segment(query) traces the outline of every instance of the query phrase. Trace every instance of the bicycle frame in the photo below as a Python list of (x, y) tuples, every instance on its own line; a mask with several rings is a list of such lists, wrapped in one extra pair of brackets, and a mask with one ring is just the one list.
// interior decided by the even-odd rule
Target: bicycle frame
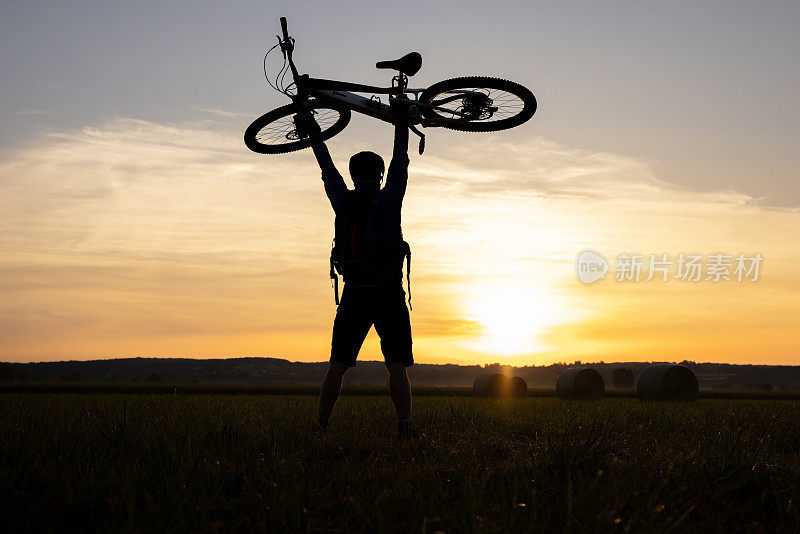
[[(281, 17), (282, 36), (277, 36), (278, 43), (271, 47), (264, 57), (264, 74), (270, 86), (290, 99), (292, 103), (275, 108), (257, 118), (245, 129), (244, 140), (247, 147), (257, 153), (274, 154), (290, 152), (309, 147), (315, 130), (326, 140), (345, 129), (354, 112), (394, 124), (406, 124), (409, 130), (420, 138), (419, 153), (423, 154), (426, 135), (419, 130), (423, 127), (437, 127), (470, 132), (486, 132), (504, 130), (518, 126), (531, 118), (536, 110), (536, 99), (532, 92), (522, 85), (502, 78), (483, 76), (465, 76), (442, 80), (424, 89), (408, 88), (409, 77), (421, 70), (422, 58), (418, 52), (408, 53), (397, 60), (376, 62), (376, 67), (392, 70), (391, 87), (384, 87), (311, 77), (307, 74), (300, 74), (293, 60), (294, 40), (288, 35), (286, 18)], [(283, 56), (283, 64), (272, 82), (266, 69), (269, 54), (279, 46)], [(285, 79), (290, 71), (288, 86)]]
[[(389, 101), (402, 95), (409, 94), (415, 95), (412, 102), (417, 102), (418, 96), (425, 89), (408, 89), (402, 84), (389, 88), (385, 88), (354, 83), (304, 77), (301, 82), (306, 87), (309, 95), (331, 103), (345, 106), (354, 111), (382, 120), (390, 122), (397, 117), (390, 111), (390, 105), (383, 103), (373, 95), (379, 94), (385, 94), (389, 96)], [(422, 122), (419, 118), (412, 115), (409, 121), (413, 124), (418, 124)], [(372, 93), (372, 97), (363, 97), (355, 92)]]

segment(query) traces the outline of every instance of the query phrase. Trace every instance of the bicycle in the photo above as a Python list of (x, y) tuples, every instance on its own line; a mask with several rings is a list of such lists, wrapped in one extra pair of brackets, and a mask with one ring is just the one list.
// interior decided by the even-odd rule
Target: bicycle
[[(310, 113), (319, 125), (322, 139), (326, 140), (341, 132), (350, 122), (352, 110), (387, 122), (397, 121), (398, 106), (402, 109), (412, 131), (420, 137), (419, 153), (423, 154), (425, 137), (415, 126), (438, 127), (470, 132), (485, 132), (503, 130), (521, 125), (533, 116), (537, 108), (536, 98), (530, 90), (519, 84), (504, 79), (482, 76), (468, 76), (443, 80), (425, 89), (408, 88), (408, 78), (416, 74), (422, 66), (422, 56), (414, 51), (397, 60), (376, 62), (376, 68), (395, 70), (398, 74), (392, 77), (392, 87), (380, 87), (341, 81), (313, 78), (306, 74), (299, 74), (292, 57), (295, 41), (288, 33), (286, 17), (280, 17), (282, 36), (277, 36), (279, 42), (269, 50), (264, 58), (264, 72), (270, 86), (290, 98), (292, 103), (272, 110), (255, 120), (245, 131), (244, 140), (247, 147), (254, 152), (266, 154), (286, 153), (309, 147), (312, 143), (302, 118)], [(284, 62), (273, 84), (267, 72), (267, 57), (277, 46), (282, 51)], [(284, 81), (288, 71), (292, 76), (292, 82), (285, 86)], [(387, 95), (389, 104), (384, 104), (378, 95)], [(355, 93), (369, 93), (368, 98)]]

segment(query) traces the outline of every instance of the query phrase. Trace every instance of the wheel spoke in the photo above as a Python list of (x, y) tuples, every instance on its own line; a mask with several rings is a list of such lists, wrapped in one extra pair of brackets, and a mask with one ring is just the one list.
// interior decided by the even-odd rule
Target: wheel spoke
[(425, 105), (422, 112), (425, 117), (431, 120), (431, 124), (457, 130), (483, 132), (496, 131), (515, 127), (530, 119), (536, 111), (536, 100), (533, 94), (525, 87), (513, 82), (497, 78), (478, 76), (470, 76), (444, 80), (425, 89), (419, 97), (421, 103)]
[[(295, 143), (301, 141), (300, 137), (297, 133), (297, 129), (294, 122), (294, 114), (290, 114), (279, 118), (262, 127), (255, 136), (257, 141), (265, 145), (278, 145)], [(335, 109), (324, 107), (310, 109), (313, 114), (316, 121), (324, 132), (333, 126), (340, 120), (341, 112)]]
[[(453, 120), (460, 120), (490, 122), (500, 121), (518, 114), (525, 106), (524, 100), (515, 94), (504, 90), (479, 87), (473, 88), (462, 88), (445, 91), (431, 99), (431, 105), (437, 108), (436, 112), (445, 118)], [(472, 110), (469, 106), (470, 97), (475, 95), (483, 95), (492, 102), (475, 107), (474, 100)], [(497, 108), (493, 113), (487, 108)]]

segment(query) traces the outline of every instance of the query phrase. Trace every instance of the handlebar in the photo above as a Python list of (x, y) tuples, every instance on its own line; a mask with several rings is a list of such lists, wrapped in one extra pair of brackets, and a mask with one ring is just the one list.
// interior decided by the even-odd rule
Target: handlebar
[(289, 39), (287, 25), (287, 21), (286, 17), (280, 17), (280, 22), (284, 41), (288, 41)]
[(281, 49), (285, 55), (285, 57), (288, 61), (295, 83), (297, 84), (299, 90), (300, 82), (300, 76), (296, 68), (292, 59), (292, 54), (294, 47), (293, 41), (288, 34), (287, 21), (286, 17), (280, 17), (280, 21), (283, 38), (282, 42), (280, 43)]
[(291, 54), (294, 48), (293, 43), (288, 34), (287, 21), (285, 17), (280, 17), (281, 29), (282, 29), (283, 39), (281, 42), (281, 49), (285, 54), (289, 54), (289, 58), (291, 58)]

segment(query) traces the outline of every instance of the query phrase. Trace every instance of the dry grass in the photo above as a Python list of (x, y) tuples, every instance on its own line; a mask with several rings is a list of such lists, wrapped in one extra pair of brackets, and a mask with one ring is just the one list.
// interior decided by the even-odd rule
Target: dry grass
[(415, 400), (415, 423), (423, 438), (416, 445), (395, 442), (391, 403), (386, 397), (360, 396), (341, 398), (327, 434), (317, 433), (311, 424), (316, 400), (312, 395), (260, 395), (40, 394), (0, 394), (0, 512), (9, 531), (257, 531), (480, 532), (717, 531), (722, 530), (797, 531), (800, 521), (797, 505), (800, 494), (800, 402), (780, 400), (703, 400), (693, 403), (645, 403), (630, 399), (562, 402), (551, 398), (499, 399), (418, 396)]

